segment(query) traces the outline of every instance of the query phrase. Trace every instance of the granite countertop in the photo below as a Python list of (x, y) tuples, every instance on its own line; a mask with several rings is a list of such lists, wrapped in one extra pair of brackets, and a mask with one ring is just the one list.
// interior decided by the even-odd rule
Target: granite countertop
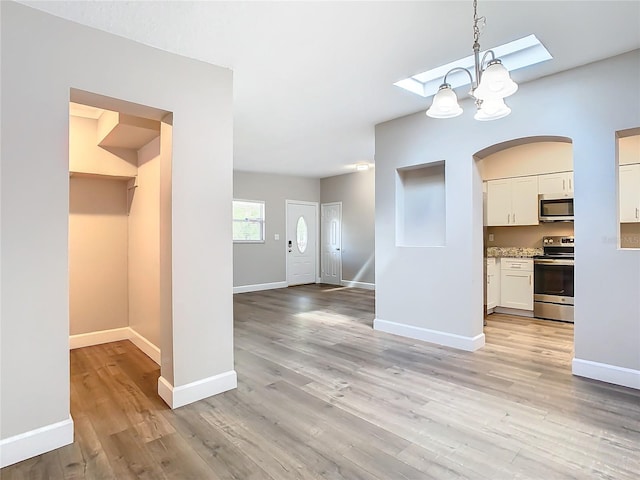
[(486, 252), (486, 257), (496, 257), (519, 258), (531, 258), (535, 256), (543, 254), (543, 248), (533, 248), (511, 247), (487, 247)]

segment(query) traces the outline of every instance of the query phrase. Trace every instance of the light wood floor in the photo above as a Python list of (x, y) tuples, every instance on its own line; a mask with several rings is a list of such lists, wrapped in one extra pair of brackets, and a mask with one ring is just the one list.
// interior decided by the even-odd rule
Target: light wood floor
[(372, 291), (316, 286), (235, 295), (235, 347), (239, 389), (172, 411), (156, 396), (157, 366), (127, 341), (74, 350), (71, 354), (72, 413), (75, 423), (75, 444), (2, 470), (2, 479), (233, 479), (250, 480), (313, 479), (525, 479), (637, 479), (640, 468), (640, 392), (571, 376), (573, 325), (491, 314), (486, 327), (487, 347), (475, 353), (467, 353), (372, 331), (374, 299)]

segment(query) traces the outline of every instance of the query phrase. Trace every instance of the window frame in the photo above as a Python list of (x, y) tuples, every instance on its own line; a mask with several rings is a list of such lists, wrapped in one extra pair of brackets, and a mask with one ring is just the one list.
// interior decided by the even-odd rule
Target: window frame
[[(233, 198), (232, 201), (232, 240), (234, 244), (264, 244), (266, 240), (266, 203), (262, 200), (256, 200)], [(260, 223), (261, 230), (260, 228), (261, 239), (257, 240), (245, 239), (238, 239), (234, 238), (233, 225), (237, 222), (244, 224), (251, 223)], [(241, 203), (259, 204), (261, 207), (261, 218), (254, 218), (236, 219), (233, 214), (233, 208), (236, 202)]]

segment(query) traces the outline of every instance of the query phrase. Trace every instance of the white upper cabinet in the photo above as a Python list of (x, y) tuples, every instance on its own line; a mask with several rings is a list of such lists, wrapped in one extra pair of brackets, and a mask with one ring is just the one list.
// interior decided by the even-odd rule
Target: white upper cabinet
[(487, 181), (487, 226), (502, 226), (535, 225), (539, 224), (538, 215), (538, 176), (529, 176)]
[(506, 179), (502, 180), (487, 181), (487, 226), (505, 226), (510, 224), (512, 187), (511, 186), (511, 179)]
[(561, 172), (559, 173), (555, 173), (540, 175), (538, 175), (538, 194), (563, 194), (567, 196), (573, 196), (573, 172)]
[(632, 164), (630, 165), (624, 165), (619, 167), (619, 181), (620, 219), (620, 223), (635, 223), (640, 222), (640, 164)]

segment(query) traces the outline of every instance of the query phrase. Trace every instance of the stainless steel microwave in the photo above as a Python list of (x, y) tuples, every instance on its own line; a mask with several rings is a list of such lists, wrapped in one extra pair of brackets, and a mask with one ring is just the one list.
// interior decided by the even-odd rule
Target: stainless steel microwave
[(561, 221), (570, 222), (574, 220), (574, 198), (561, 194), (557, 195), (549, 194), (541, 194), (539, 197), (539, 220), (542, 222), (559, 222)]

